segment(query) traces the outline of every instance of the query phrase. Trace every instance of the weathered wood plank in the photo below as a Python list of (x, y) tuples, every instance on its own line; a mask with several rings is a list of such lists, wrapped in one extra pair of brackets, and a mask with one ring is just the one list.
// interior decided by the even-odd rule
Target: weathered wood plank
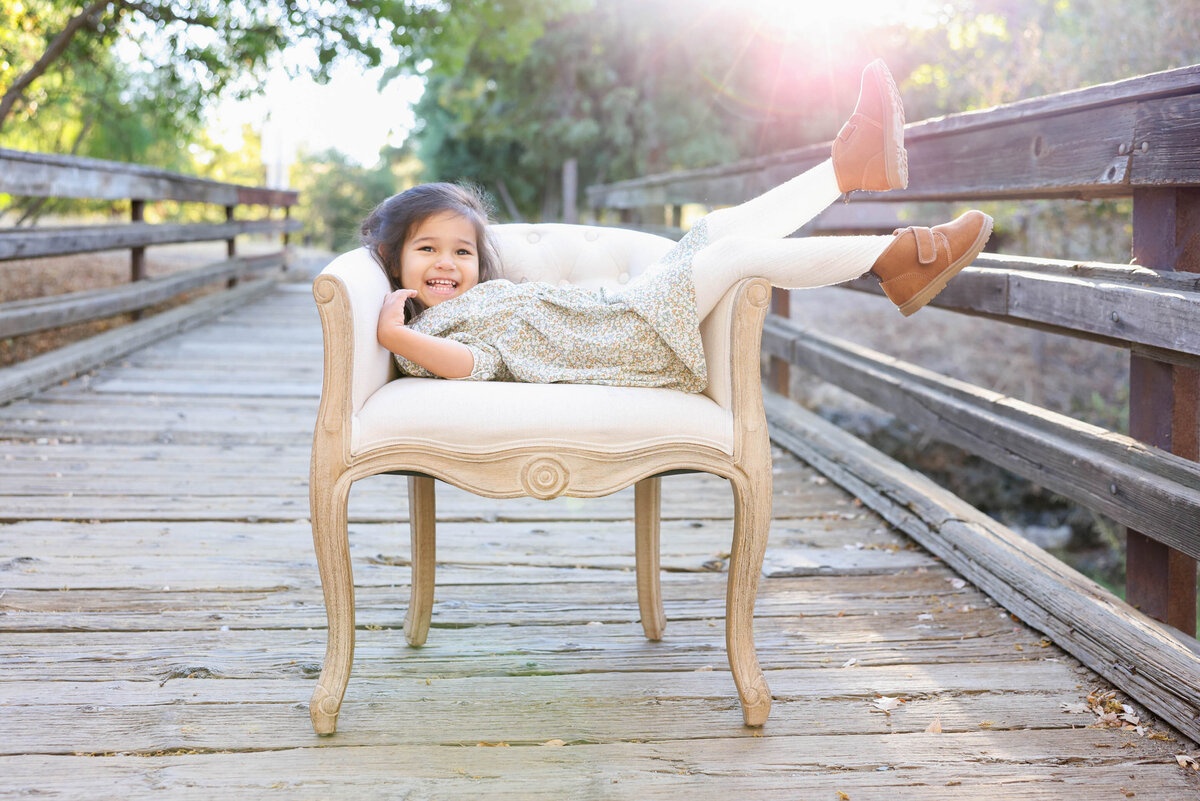
[[(298, 629), (320, 627), (326, 623), (323, 602), (314, 582), (303, 582), (300, 570), (286, 584), (228, 589), (137, 588), (66, 589), (48, 586), (34, 590), (7, 587), (0, 599), (0, 631), (183, 631), (228, 626), (232, 629)], [(453, 567), (445, 574), (441, 565), (433, 616), (435, 628), (521, 623), (525, 625), (635, 622), (639, 616), (629, 576), (609, 574), (603, 581), (540, 582), (532, 594), (517, 583), (455, 583)], [(955, 587), (943, 571), (908, 572), (874, 576), (847, 574), (811, 576), (764, 582), (756, 606), (756, 616), (874, 616), (884, 604), (891, 613), (935, 616), (951, 606), (965, 612), (995, 605), (971, 587)], [(662, 578), (664, 602), (669, 620), (723, 618), (726, 577), (723, 573), (667, 573)], [(356, 583), (356, 619), (362, 627), (389, 626), (402, 618), (407, 601), (407, 583), (397, 582), (376, 585), (360, 582)], [(511, 578), (532, 578), (532, 571), (516, 569)]]
[[(394, 683), (369, 696), (370, 701), (346, 702), (339, 717), (338, 747), (402, 745), (476, 746), (483, 730), (489, 739), (513, 744), (546, 742), (551, 727), (555, 738), (570, 742), (615, 742), (637, 732), (640, 739), (668, 742), (717, 737), (755, 737), (731, 713), (725, 702), (730, 676), (708, 671), (714, 679), (699, 692), (688, 690), (687, 674), (672, 675), (652, 684), (645, 681), (594, 681), (598, 676), (553, 677), (559, 681), (494, 678), (466, 687), (464, 679)], [(217, 703), (189, 692), (168, 706), (125, 705), (98, 697), (78, 708), (60, 704), (5, 707), (5, 717), (12, 733), (0, 742), (0, 754), (153, 753), (167, 750), (252, 751), (268, 741), (274, 749), (308, 747), (313, 738), (295, 707), (310, 689), (289, 681), (293, 693), (290, 703), (257, 703), (247, 700)], [(1045, 709), (1078, 703), (1087, 692), (1075, 689), (1034, 694), (1015, 689), (1007, 693), (981, 693), (966, 697), (939, 690), (920, 696), (896, 682), (906, 703), (886, 716), (873, 705), (881, 693), (860, 678), (860, 683), (843, 696), (828, 699), (803, 688), (797, 696), (772, 687), (774, 700), (770, 737), (820, 734), (850, 738), (887, 734), (920, 733), (937, 718), (945, 738), (968, 733), (1037, 729), (1045, 724)], [(1088, 712), (1061, 716), (1060, 727), (1091, 724), (1096, 716)], [(1116, 748), (1129, 739), (1117, 733), (1098, 736)], [(529, 713), (534, 692), (540, 697), (536, 716)], [(439, 723), (434, 726), (413, 726), (414, 717)], [(814, 669), (807, 672), (809, 680), (823, 681)]]
[(789, 320), (769, 319), (764, 332), (764, 348), (889, 411), (937, 436), (1054, 491), (1108, 515), (1190, 555), (1200, 555), (1200, 465), (1127, 437), (967, 383), (944, 377), (877, 352), (802, 328)]
[(285, 253), (231, 260), (166, 276), (109, 288), (0, 304), (0, 337), (11, 337), (101, 318), (129, 311), (146, 308), (174, 297), (182, 293), (217, 281), (248, 278), (261, 272), (283, 266), (287, 262)]
[(182, 175), (142, 165), (74, 156), (0, 149), (0, 191), (11, 194), (40, 197), (63, 197), (120, 200), (133, 198), (147, 200), (163, 199), (211, 203), (227, 206), (249, 203), (289, 206), (297, 202), (297, 192), (272, 190), (268, 191)]
[(1055, 642), (1195, 740), (1200, 734), (1200, 645), (1138, 612), (1104, 589), (930, 481), (791, 402), (775, 396), (765, 398), (776, 441), (790, 449), (856, 495), (1026, 622), (1046, 632)]
[(269, 291), (274, 282), (270, 279), (261, 279), (218, 294), (210, 295), (180, 307), (101, 334), (0, 370), (0, 404), (29, 394), (47, 385), (67, 378), (83, 370), (118, 357), (145, 344), (197, 324), (234, 306), (253, 300)]
[(123, 798), (211, 798), (217, 796), (260, 797), (285, 791), (341, 798), (390, 797), (541, 799), (586, 798), (639, 799), (793, 798), (798, 791), (814, 798), (836, 798), (839, 791), (853, 799), (925, 800), (949, 785), (954, 799), (1112, 799), (1118, 786), (1143, 797), (1182, 801), (1195, 795), (1195, 781), (1178, 768), (1167, 747), (1138, 745), (1147, 755), (1132, 766), (1112, 764), (1124, 740), (1121, 734), (1086, 730), (979, 731), (951, 736), (910, 733), (845, 737), (822, 735), (728, 737), (662, 742), (573, 743), (559, 748), (541, 747), (555, 732), (547, 725), (546, 739), (502, 747), (412, 746), (323, 747), (314, 737), (313, 747), (228, 754), (111, 755), (101, 760), (51, 754), (3, 758), (5, 785), (26, 792), (52, 787), (72, 797), (84, 797), (98, 786), (114, 787)]
[(1138, 104), (1136, 124), (1132, 141), (1132, 179), (1136, 186), (1170, 186), (1184, 184), (1200, 184), (1200, 156), (1195, 145), (1200, 138), (1200, 115), (1193, 97), (1181, 96), (1142, 101)]
[[(422, 648), (406, 646), (400, 618), (392, 627), (356, 632), (354, 678), (496, 675), (514, 676), (590, 672), (631, 672), (727, 669), (722, 620), (669, 620), (663, 641), (647, 642), (639, 622), (592, 625), (497, 625), (434, 629)], [(221, 630), (214, 628), (181, 632), (143, 631), (101, 632), (5, 633), (5, 651), (0, 656), (2, 680), (36, 680), (49, 675), (69, 675), (74, 681), (165, 680), (196, 674), (233, 678), (316, 677), (327, 639), (323, 630)], [(1013, 622), (1006, 613), (988, 609), (984, 615), (946, 610), (932, 623), (910, 615), (808, 618), (768, 617), (754, 621), (758, 657), (765, 668), (839, 666), (854, 658), (856, 665), (913, 665), (989, 661), (1009, 662), (1040, 661), (1047, 656), (1039, 635)]]
[(300, 230), (303, 226), (299, 220), (261, 219), (232, 221), (223, 223), (167, 223), (155, 224), (138, 222), (116, 225), (98, 225), (56, 228), (12, 229), (0, 230), (0, 261), (141, 247), (176, 243), (233, 239), (238, 235), (259, 234), (277, 234)]

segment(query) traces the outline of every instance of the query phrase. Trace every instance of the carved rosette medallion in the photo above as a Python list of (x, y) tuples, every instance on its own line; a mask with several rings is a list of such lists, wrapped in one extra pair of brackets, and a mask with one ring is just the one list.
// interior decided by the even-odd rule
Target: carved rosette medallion
[(764, 307), (768, 305), (771, 298), (771, 294), (769, 284), (765, 281), (757, 281), (746, 288), (746, 297), (749, 303), (756, 307)]
[(570, 476), (569, 470), (563, 462), (553, 456), (542, 456), (531, 459), (521, 470), (520, 478), (523, 489), (529, 496), (544, 500), (552, 499), (562, 494), (567, 488)]

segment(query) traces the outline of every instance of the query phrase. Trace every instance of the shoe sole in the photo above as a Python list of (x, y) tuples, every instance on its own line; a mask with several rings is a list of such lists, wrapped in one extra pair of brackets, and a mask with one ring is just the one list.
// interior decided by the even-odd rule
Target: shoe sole
[(868, 65), (867, 69), (883, 90), (885, 101), (883, 111), (884, 118), (882, 122), (886, 138), (884, 150), (885, 166), (889, 186), (893, 189), (907, 188), (908, 182), (908, 169), (907, 154), (904, 144), (904, 134), (905, 120), (902, 99), (893, 77), (881, 58)]
[(966, 252), (952, 263), (911, 299), (899, 307), (899, 311), (906, 317), (910, 316), (925, 306), (938, 294), (943, 290), (950, 280), (977, 257), (990, 237), (993, 227), (993, 219), (988, 215), (984, 214), (985, 221), (975, 241)]

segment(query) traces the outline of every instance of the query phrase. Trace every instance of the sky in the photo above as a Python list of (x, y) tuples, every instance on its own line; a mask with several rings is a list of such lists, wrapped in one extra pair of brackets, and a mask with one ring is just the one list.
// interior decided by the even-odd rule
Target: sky
[(365, 167), (377, 163), (380, 148), (387, 144), (400, 145), (414, 124), (412, 106), (421, 95), (422, 81), (415, 77), (396, 78), (380, 91), (378, 84), (382, 69), (364, 70), (360, 65), (347, 61), (336, 66), (329, 84), (319, 85), (307, 76), (289, 77), (281, 65), (270, 70), (263, 94), (243, 101), (224, 100), (212, 110), (208, 125), (209, 133), (216, 142), (232, 150), (241, 149), (243, 125), (248, 124), (263, 135), (263, 157), (268, 169), (268, 186), (286, 186), (287, 169), (300, 151), (314, 152), (334, 147)]

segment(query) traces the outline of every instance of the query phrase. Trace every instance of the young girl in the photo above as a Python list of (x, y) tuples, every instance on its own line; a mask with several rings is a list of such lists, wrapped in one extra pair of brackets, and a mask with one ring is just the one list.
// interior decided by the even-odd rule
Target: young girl
[(536, 282), (515, 284), (497, 277), (497, 258), (487, 236), (488, 208), (473, 191), (450, 184), (423, 184), (386, 200), (362, 224), (362, 240), (387, 273), (395, 290), (387, 296), (379, 317), (377, 335), (407, 375), (427, 377), (668, 387), (695, 392), (703, 390), (708, 381), (698, 325), (733, 284), (746, 277), (764, 277), (777, 287), (798, 288), (824, 286), (853, 279), (870, 271), (878, 276), (885, 292), (906, 317), (921, 308), (981, 251), (991, 232), (992, 218), (976, 210), (935, 228), (908, 227), (891, 235), (784, 239), (844, 193), (858, 189), (879, 191), (907, 186), (907, 159), (903, 144), (903, 108), (893, 79), (881, 60), (865, 69), (858, 105), (834, 141), (831, 158), (795, 178), (739, 206), (715, 211), (702, 218), (662, 260), (618, 291), (594, 290)]

